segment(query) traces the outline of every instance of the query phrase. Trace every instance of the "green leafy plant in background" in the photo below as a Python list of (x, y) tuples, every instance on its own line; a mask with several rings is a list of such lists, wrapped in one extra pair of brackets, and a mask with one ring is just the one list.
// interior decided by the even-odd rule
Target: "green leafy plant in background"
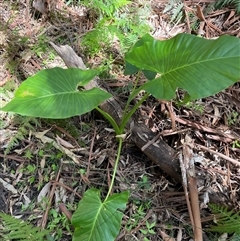
[(240, 14), (240, 1), (238, 0), (218, 0), (217, 2), (216, 0), (215, 7), (218, 8), (222, 8), (226, 6), (232, 6), (236, 8), (238, 14), (239, 12)]
[(41, 228), (35, 227), (34, 227), (30, 224), (20, 219), (15, 218), (11, 216), (0, 212), (0, 219), (3, 226), (3, 229), (1, 226), (1, 231), (2, 239), (0, 240), (7, 241), (15, 240), (22, 241), (47, 241), (47, 235), (48, 235), (50, 231), (44, 230), (39, 229)]
[(240, 148), (240, 142), (237, 140), (232, 143), (232, 148)]
[(72, 226), (70, 222), (66, 216), (64, 214), (60, 213), (55, 209), (51, 209), (49, 213), (49, 220), (47, 226), (47, 230), (48, 230), (52, 233), (54, 233), (54, 237), (52, 237), (53, 241), (56, 240), (56, 241), (61, 240), (61, 238), (63, 234), (63, 229), (67, 230), (69, 237), (72, 233)]
[(133, 208), (135, 211), (129, 218), (127, 223), (126, 224), (126, 228), (130, 234), (132, 230), (140, 228), (140, 231), (142, 234), (144, 241), (149, 239), (146, 237), (149, 237), (155, 233), (154, 229), (156, 225), (156, 222), (151, 222), (151, 223), (146, 220), (146, 215), (151, 208), (152, 204), (152, 201), (150, 200), (142, 200), (134, 199), (130, 201)]
[(143, 5), (137, 2), (132, 4), (131, 1), (124, 0), (104, 1), (92, 0), (90, 1), (84, 1), (83, 4), (91, 9), (91, 13), (95, 16), (94, 19), (96, 22), (94, 29), (85, 34), (81, 39), (81, 46), (86, 49), (87, 53), (92, 55), (97, 54), (107, 56), (112, 52), (112, 46), (119, 42), (120, 49), (117, 48), (119, 52), (123, 55), (136, 41), (150, 30), (147, 20), (151, 13), (150, 9), (150, 5), (145, 4)]
[(153, 230), (156, 224), (156, 222), (148, 223), (150, 222), (146, 221), (146, 228), (144, 228), (140, 229), (141, 233), (145, 235), (144, 240), (145, 241), (150, 241), (146, 236), (155, 234), (156, 232)]
[[(169, 100), (175, 97), (175, 93), (178, 88), (184, 89), (187, 93), (185, 97), (187, 101), (210, 96), (237, 82), (240, 77), (239, 71), (240, 53), (240, 39), (229, 36), (223, 36), (216, 40), (209, 40), (186, 34), (180, 34), (169, 40), (159, 41), (147, 34), (140, 39), (125, 56), (126, 67), (124, 72), (130, 75), (141, 71), (145, 74), (147, 81), (141, 86), (136, 82), (125, 106), (121, 125), (116, 123), (114, 118), (97, 107), (101, 102), (112, 96), (108, 93), (98, 88), (84, 91), (83, 87), (93, 79), (99, 72), (95, 70), (66, 69), (56, 68), (44, 70), (29, 78), (21, 84), (13, 99), (0, 110), (11, 111), (23, 115), (47, 118), (65, 118), (86, 113), (96, 108), (111, 124), (115, 130), (118, 143), (118, 148), (111, 182), (107, 195), (102, 201), (99, 190), (93, 189), (87, 190), (79, 204), (78, 208), (73, 215), (72, 222), (75, 228), (73, 240), (86, 240), (91, 241), (100, 240), (113, 241), (119, 232), (122, 216), (130, 193), (126, 192), (111, 194), (123, 143), (124, 130), (131, 117), (140, 105), (151, 95), (156, 98)], [(133, 108), (129, 108), (130, 103), (141, 91), (146, 92)]]
[(100, 14), (100, 19), (103, 19), (105, 16), (106, 15), (110, 17), (112, 17), (117, 13), (115, 12), (120, 11), (121, 8), (131, 3), (131, 1), (123, 0), (85, 0), (83, 2), (84, 5), (93, 9), (99, 14)]
[(233, 111), (229, 114), (228, 114), (227, 118), (229, 126), (230, 125), (235, 125), (238, 121), (239, 113), (235, 111)]
[(211, 227), (207, 229), (209, 231), (221, 233), (226, 233), (231, 234), (236, 233), (234, 234), (240, 238), (240, 212), (235, 213), (234, 211), (230, 210), (230, 211), (225, 207), (220, 206), (216, 204), (211, 204), (209, 206), (213, 214), (215, 215), (214, 218), (215, 225), (211, 225)]
[(166, 12), (170, 13), (171, 18), (170, 22), (178, 23), (183, 17), (183, 11), (184, 3), (180, 0), (169, 0), (167, 5), (165, 7), (163, 11), (163, 13), (168, 13)]
[(16, 131), (16, 133), (14, 133), (11, 135), (9, 140), (7, 146), (5, 146), (4, 154), (7, 155), (11, 150), (13, 148), (18, 145), (19, 145), (20, 142), (25, 139), (25, 138), (29, 133), (29, 131), (36, 131), (36, 128), (41, 125), (40, 124), (39, 120), (37, 118), (26, 116), (15, 115), (12, 121), (12, 125), (16, 126), (20, 126), (19, 127)]
[[(195, 101), (190, 101), (185, 104), (184, 105), (186, 108), (189, 108), (202, 114), (204, 111), (204, 105), (201, 103), (199, 103)], [(180, 107), (182, 104), (181, 100), (179, 104), (178, 102), (178, 104)]]
[(147, 205), (138, 200), (133, 200), (133, 206), (135, 210), (135, 211), (130, 217), (126, 225), (126, 229), (129, 231), (136, 228), (139, 224), (143, 220), (145, 216), (147, 211), (146, 210), (146, 205), (148, 208), (151, 204), (152, 203), (147, 203)]

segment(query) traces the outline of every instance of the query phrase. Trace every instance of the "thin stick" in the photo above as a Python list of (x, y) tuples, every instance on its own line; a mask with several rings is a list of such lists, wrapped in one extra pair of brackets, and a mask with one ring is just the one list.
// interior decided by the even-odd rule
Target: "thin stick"
[(189, 192), (191, 204), (192, 212), (194, 220), (194, 240), (198, 241), (202, 241), (203, 240), (202, 233), (202, 229), (200, 213), (199, 202), (198, 192), (196, 178), (194, 165), (194, 161), (192, 159), (190, 160), (189, 161), (189, 169), (187, 170), (188, 182)]
[(81, 200), (82, 196), (71, 188), (64, 184), (60, 182), (56, 181), (52, 180), (54, 181), (51, 181), (51, 183), (56, 184), (59, 186), (61, 186), (73, 193), (78, 197), (79, 197)]
[(229, 157), (223, 154), (216, 151), (212, 150), (211, 149), (204, 146), (197, 144), (193, 144), (196, 146), (192, 146), (196, 149), (197, 149), (196, 147), (202, 148), (201, 149), (217, 155), (222, 158), (233, 163), (234, 164), (240, 166), (240, 162)]
[(188, 211), (190, 211), (193, 218), (194, 226), (193, 224), (194, 236), (194, 240), (197, 241), (203, 241), (202, 230), (200, 212), (199, 204), (198, 191), (197, 187), (195, 169), (193, 157), (193, 153), (191, 145), (193, 141), (192, 140), (188, 135), (186, 135), (185, 140), (183, 144), (183, 157), (184, 159), (183, 163), (185, 164), (185, 170), (187, 178), (187, 183), (189, 192), (190, 200), (190, 206), (191, 210)]
[(182, 153), (179, 154), (179, 159), (182, 175), (182, 180), (184, 191), (185, 196), (188, 209), (191, 223), (191, 224), (194, 228), (194, 219), (193, 217), (191, 205), (189, 199), (187, 184), (187, 179), (186, 168), (184, 164), (183, 157)]
[(8, 155), (0, 154), (0, 158), (1, 157), (5, 159), (9, 159), (14, 160), (19, 162), (23, 162), (27, 161), (23, 159), (18, 156), (12, 155)]
[[(48, 204), (46, 208), (46, 210), (42, 218), (41, 226), (43, 230), (44, 229), (45, 229), (47, 221), (49, 210), (50, 212), (51, 205), (55, 191), (56, 187), (57, 184), (55, 183), (53, 183), (51, 191), (49, 195), (49, 200)], [(56, 179), (58, 181), (59, 179), (62, 167), (62, 162), (60, 165)]]
[(189, 128), (184, 129), (175, 131), (171, 130), (165, 130), (159, 133), (152, 139), (145, 144), (141, 149), (143, 151), (150, 146), (150, 145), (155, 143), (155, 141), (157, 141), (160, 136), (166, 136), (178, 134), (183, 133), (192, 129)]
[(88, 182), (89, 183), (91, 182), (88, 180), (90, 169), (90, 161), (91, 163), (93, 149), (94, 143), (96, 136), (96, 129), (95, 127), (93, 137), (91, 143), (89, 154), (88, 163), (86, 175), (86, 178)]

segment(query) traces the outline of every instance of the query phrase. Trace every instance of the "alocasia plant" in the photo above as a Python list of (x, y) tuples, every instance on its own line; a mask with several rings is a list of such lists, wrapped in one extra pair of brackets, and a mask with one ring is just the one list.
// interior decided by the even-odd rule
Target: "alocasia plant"
[[(115, 239), (119, 230), (122, 216), (121, 212), (124, 209), (128, 199), (128, 192), (121, 193), (110, 195), (113, 185), (122, 146), (122, 139), (121, 134), (123, 134), (125, 125), (137, 108), (150, 94), (159, 99), (172, 99), (177, 88), (181, 88), (186, 90), (190, 99), (194, 99), (206, 97), (214, 94), (237, 82), (240, 78), (240, 39), (229, 36), (223, 36), (215, 40), (209, 40), (186, 34), (180, 34), (171, 39), (160, 42), (149, 35), (143, 36), (133, 47), (127, 54), (125, 58), (126, 64), (125, 74), (133, 74), (139, 71), (143, 71), (148, 81), (138, 88), (134, 88), (126, 105), (122, 122), (119, 127), (113, 118), (102, 111), (97, 107), (100, 103), (110, 97), (110, 94), (100, 89), (96, 88), (87, 91), (80, 89), (99, 73), (95, 70), (64, 69), (56, 68), (41, 71), (24, 81), (16, 92), (14, 99), (1, 109), (3, 111), (11, 111), (22, 115), (35, 116), (45, 118), (66, 118), (71, 116), (83, 114), (96, 108), (108, 119), (113, 126), (118, 136), (119, 146), (111, 184), (107, 196), (103, 202), (100, 199), (99, 191), (94, 189), (88, 190), (79, 204), (78, 208), (73, 216), (72, 222), (75, 228), (73, 240), (96, 241), (100, 240), (111, 241)], [(142, 98), (132, 109), (128, 109), (129, 103), (141, 90), (145, 90), (146, 94)]]

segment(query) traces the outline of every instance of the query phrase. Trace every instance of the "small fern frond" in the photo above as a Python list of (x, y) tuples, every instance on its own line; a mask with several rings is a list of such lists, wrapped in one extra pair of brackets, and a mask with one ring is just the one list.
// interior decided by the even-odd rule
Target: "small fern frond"
[(230, 239), (230, 241), (240, 241), (240, 234), (234, 234)]
[(102, 18), (108, 16), (113, 16), (115, 12), (119, 11), (121, 8), (131, 3), (131, 1), (123, 0), (90, 0), (92, 1), (86, 0), (88, 1), (84, 1), (84, 5), (91, 8), (95, 9), (102, 17)]
[(138, 35), (136, 34), (132, 34), (130, 35), (126, 35), (128, 36), (124, 37), (121, 43), (122, 44), (121, 49), (122, 47), (123, 52), (125, 52), (131, 48), (129, 47), (131, 47), (136, 43), (138, 39)]
[(181, 3), (179, 4), (174, 8), (173, 7), (172, 13), (171, 22), (176, 21), (174, 22), (179, 22), (183, 16), (183, 10), (182, 12), (184, 4), (182, 3)]
[(32, 225), (22, 220), (18, 219), (15, 218), (9, 215), (2, 213), (0, 213), (0, 220), (2, 221), (3, 227), (1, 227), (0, 234), (3, 238), (3, 240), (9, 241), (13, 240), (24, 241), (47, 241), (46, 235), (47, 235), (51, 232), (47, 230), (41, 230), (40, 228), (32, 226)]
[(16, 115), (13, 120), (14, 124), (18, 128), (16, 134), (13, 135), (10, 139), (4, 152), (5, 155), (7, 155), (15, 146), (19, 144), (19, 141), (21, 141), (28, 135), (30, 130), (32, 131), (36, 131), (36, 127), (39, 126), (40, 126), (40, 124), (37, 118), (29, 117), (27, 117)]
[(169, 12), (171, 16), (171, 18), (170, 22), (179, 22), (183, 16), (183, 7), (184, 5), (182, 1), (178, 0), (169, 0), (169, 1), (164, 10), (163, 9), (163, 13)]
[(207, 230), (210, 231), (221, 233), (230, 233), (240, 234), (240, 212), (235, 213), (232, 211), (228, 211), (227, 208), (214, 204), (209, 205), (209, 206), (213, 214), (215, 214), (215, 217), (216, 225), (213, 225)]
[(228, 6), (232, 6), (235, 7), (238, 13), (240, 14), (240, 1), (238, 0), (218, 0), (219, 1), (216, 1), (215, 6), (216, 8), (220, 8), (230, 5)]

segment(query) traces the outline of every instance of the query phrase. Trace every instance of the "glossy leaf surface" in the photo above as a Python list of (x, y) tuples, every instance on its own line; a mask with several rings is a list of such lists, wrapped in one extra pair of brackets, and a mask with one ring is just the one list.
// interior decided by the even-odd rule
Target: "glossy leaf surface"
[(42, 70), (35, 75), (30, 77), (22, 83), (15, 93), (14, 98), (5, 106), (0, 110), (14, 112), (22, 115), (46, 118), (65, 118), (85, 113), (91, 111), (103, 101), (112, 96), (110, 94), (100, 89), (96, 88), (89, 90), (82, 90), (82, 87), (95, 77), (99, 73), (95, 70), (82, 70), (73, 68), (67, 69), (63, 69), (57, 67), (57, 68)]
[(145, 90), (157, 98), (164, 99), (172, 99), (177, 88), (186, 89), (192, 99), (201, 98), (212, 95), (224, 89), (233, 84), (240, 79), (240, 39), (229, 36), (223, 36), (215, 40), (209, 40), (187, 34), (179, 34), (171, 39), (163, 41), (157, 40), (147, 34), (140, 40), (135, 45), (125, 57), (126, 63), (126, 74), (132, 74), (138, 70), (149, 71), (153, 74), (147, 76), (153, 76), (157, 74), (154, 79), (144, 84), (141, 89)]
[(126, 208), (126, 204), (128, 200), (129, 192), (124, 192), (111, 195), (108, 199), (102, 202), (100, 198), (100, 191), (96, 189), (90, 189), (85, 192), (83, 197), (79, 204), (78, 208), (72, 217), (72, 223), (75, 229), (73, 241), (97, 241), (101, 240), (108, 241), (114, 241), (120, 229), (121, 222), (123, 215), (122, 211)]

